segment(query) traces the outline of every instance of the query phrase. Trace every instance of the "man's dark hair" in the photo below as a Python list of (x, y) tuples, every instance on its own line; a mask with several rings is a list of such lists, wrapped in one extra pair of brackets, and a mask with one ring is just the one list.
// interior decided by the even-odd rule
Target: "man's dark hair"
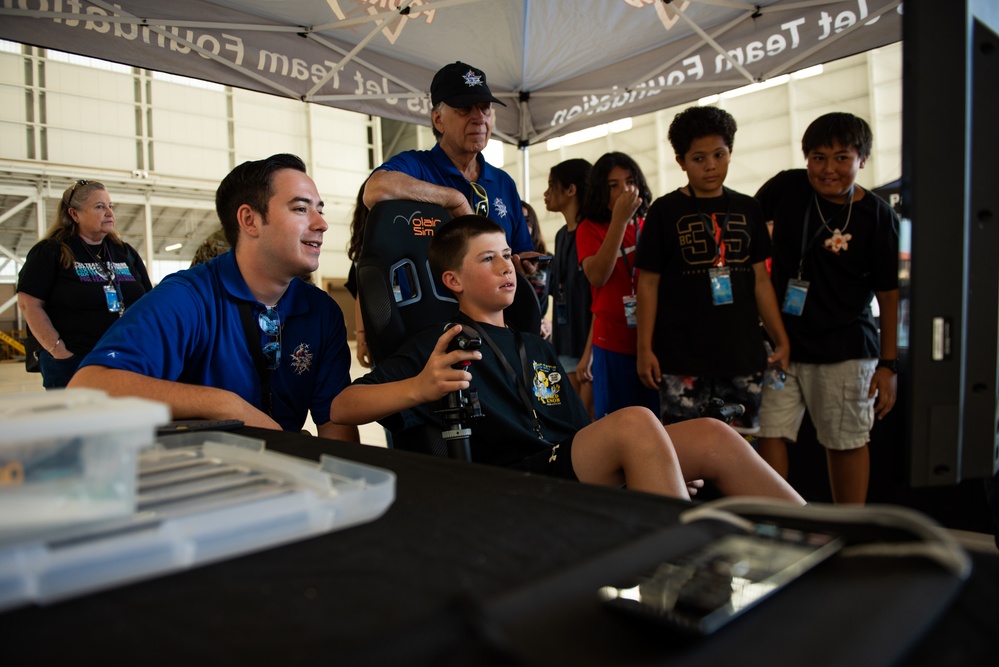
[(686, 155), (694, 141), (702, 137), (716, 135), (721, 136), (727, 147), (731, 151), (734, 145), (734, 137), (737, 130), (736, 120), (725, 110), (710, 106), (692, 106), (677, 114), (671, 123), (668, 132), (668, 139), (676, 155), (681, 158)]
[(587, 192), (592, 165), (586, 159), (574, 158), (559, 163), (551, 168), (550, 174), (563, 190), (567, 190), (572, 185), (576, 185), (577, 217), (577, 222), (581, 221), (585, 193)]
[(610, 172), (616, 167), (621, 167), (630, 173), (635, 182), (642, 200), (640, 207), (636, 212), (636, 217), (644, 217), (652, 200), (652, 195), (643, 173), (637, 163), (628, 155), (618, 152), (609, 152), (600, 157), (594, 165), (591, 171), (583, 208), (583, 217), (594, 222), (607, 223), (611, 221), (611, 212), (609, 208), (609, 187), (607, 182)]
[(235, 168), (223, 179), (216, 193), (216, 210), (228, 243), (235, 250), (240, 232), (236, 213), (241, 205), (246, 204), (266, 217), (269, 201), (273, 194), (272, 179), (275, 172), (284, 169), (292, 169), (306, 173), (305, 163), (295, 155), (287, 154), (278, 154), (261, 160), (244, 162)]
[(802, 150), (805, 157), (813, 150), (822, 147), (831, 147), (835, 142), (845, 147), (853, 146), (857, 151), (861, 159), (867, 159), (870, 155), (873, 141), (873, 137), (871, 129), (866, 121), (852, 114), (844, 112), (832, 112), (815, 119), (807, 128), (802, 139)]
[(454, 271), (460, 268), (467, 253), (469, 240), (484, 234), (495, 233), (505, 234), (504, 229), (497, 223), (486, 217), (475, 215), (465, 215), (455, 218), (438, 228), (429, 245), (427, 255), (431, 271), (435, 278), (440, 278), (445, 271)]

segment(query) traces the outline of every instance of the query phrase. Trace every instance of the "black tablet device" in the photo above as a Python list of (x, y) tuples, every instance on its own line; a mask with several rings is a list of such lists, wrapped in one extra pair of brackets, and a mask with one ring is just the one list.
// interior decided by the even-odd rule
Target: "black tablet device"
[(792, 530), (771, 526), (759, 526), (754, 533), (724, 535), (693, 551), (668, 561), (620, 586), (605, 586), (598, 591), (598, 598), (607, 607), (655, 621), (684, 632), (702, 635), (710, 634), (734, 618), (750, 609), (838, 551), (843, 542), (833, 535)]

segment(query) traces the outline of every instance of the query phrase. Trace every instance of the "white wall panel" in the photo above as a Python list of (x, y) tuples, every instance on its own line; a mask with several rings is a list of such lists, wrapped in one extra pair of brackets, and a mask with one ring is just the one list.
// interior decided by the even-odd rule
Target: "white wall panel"
[(223, 149), (203, 148), (195, 146), (156, 141), (153, 148), (153, 159), (157, 174), (198, 178), (214, 181), (220, 181), (230, 171), (228, 151)]
[(4, 122), (0, 120), (0, 145), (3, 158), (19, 160), (27, 159), (28, 154), (27, 145), (27, 136), (25, 128), (22, 124)]
[[(369, 171), (367, 167), (369, 150), (367, 144), (351, 143), (344, 141), (313, 140), (313, 168), (315, 181), (321, 184), (323, 191), (353, 200), (360, 184), (367, 178)], [(362, 140), (366, 136), (362, 130), (360, 134)], [(358, 132), (354, 130), (356, 141)], [(341, 139), (351, 139), (349, 135)]]
[(24, 70), (24, 65), (25, 61), (23, 56), (0, 51), (0, 80), (9, 85), (22, 87), (25, 85)]
[(59, 91), (48, 91), (45, 98), (46, 120), (48, 127), (91, 133), (130, 137), (133, 142), (136, 136), (135, 119), (135, 105), (129, 100), (99, 99), (72, 95)]
[(0, 85), (0, 120), (8, 121), (18, 123), (23, 123), (27, 120), (26, 109), (27, 100), (24, 88), (13, 85)]
[(156, 111), (172, 111), (181, 112), (195, 116), (209, 117), (225, 119), (227, 112), (227, 96), (224, 90), (211, 90), (152, 78), (150, 82), (150, 101)]
[(149, 103), (151, 111), (151, 122), (148, 132), (151, 140), (152, 167), (159, 174), (219, 180), (230, 170), (229, 145), (229, 127), (227, 94), (222, 90), (209, 90), (166, 81), (152, 80), (149, 87)]
[(131, 102), (134, 98), (134, 81), (131, 75), (92, 68), (49, 60), (45, 60), (45, 84), (47, 89), (81, 97), (112, 102)]
[(341, 139), (345, 136), (367, 136), (367, 128), (370, 123), (368, 115), (317, 105), (310, 105), (309, 108), (312, 115), (312, 133), (314, 139)]
[(136, 152), (134, 137), (120, 137), (64, 130), (57, 128), (49, 128), (47, 132), (48, 150), (48, 162), (80, 166), (103, 170), (108, 169), (130, 170), (134, 168)]
[(304, 107), (300, 102), (241, 90), (233, 90), (233, 113), (235, 137), (236, 163), (265, 157), (278, 153), (292, 153), (309, 162), (309, 129)]

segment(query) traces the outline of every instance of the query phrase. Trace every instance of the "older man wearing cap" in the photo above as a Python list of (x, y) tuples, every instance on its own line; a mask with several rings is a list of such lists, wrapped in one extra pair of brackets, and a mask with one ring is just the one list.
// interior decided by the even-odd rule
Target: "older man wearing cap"
[(456, 216), (472, 213), (490, 217), (504, 228), (512, 251), (525, 258), (535, 256), (529, 230), (523, 215), (521, 200), (513, 181), (508, 174), (488, 164), (481, 153), (490, 138), (494, 119), (492, 103), (505, 104), (493, 96), (487, 84), (484, 72), (465, 63), (455, 62), (437, 71), (431, 85), (431, 123), (438, 143), (429, 151), (407, 151), (394, 156), (374, 171), (367, 182), (364, 193), (364, 203), (369, 207), (383, 200), (404, 199), (439, 204)]

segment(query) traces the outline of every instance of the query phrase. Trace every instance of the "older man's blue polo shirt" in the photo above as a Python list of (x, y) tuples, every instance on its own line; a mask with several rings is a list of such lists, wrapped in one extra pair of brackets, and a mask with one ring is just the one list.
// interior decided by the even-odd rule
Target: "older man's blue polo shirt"
[[(517, 253), (534, 250), (529, 229), (523, 215), (521, 200), (513, 180), (507, 173), (488, 164), (480, 152), (477, 156), (480, 176), (476, 182), (487, 192), (489, 204), (489, 218), (500, 224), (505, 230), (512, 252)], [(397, 171), (432, 184), (452, 188), (466, 195), (474, 211), (475, 200), (470, 182), (460, 172), (438, 143), (429, 151), (407, 150), (392, 157), (376, 170)]]

